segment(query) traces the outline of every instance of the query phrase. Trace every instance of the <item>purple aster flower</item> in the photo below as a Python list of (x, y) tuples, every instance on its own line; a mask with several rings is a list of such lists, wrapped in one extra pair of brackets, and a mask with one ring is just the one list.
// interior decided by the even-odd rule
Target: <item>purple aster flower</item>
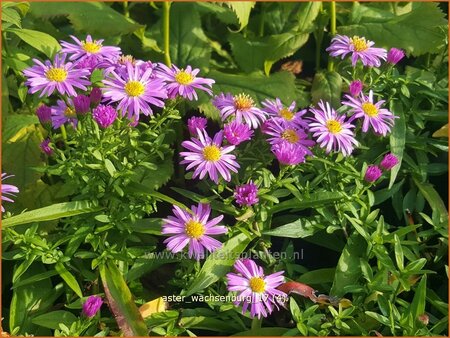
[(332, 57), (337, 57), (341, 56), (342, 60), (347, 54), (351, 53), (352, 66), (355, 66), (359, 58), (364, 66), (372, 66), (379, 67), (381, 63), (380, 59), (386, 60), (387, 53), (385, 49), (372, 47), (374, 42), (367, 40), (363, 37), (354, 36), (351, 38), (347, 36), (337, 35), (332, 40), (330, 46), (326, 49)]
[(191, 206), (191, 213), (176, 206), (173, 207), (173, 214), (176, 216), (169, 216), (163, 220), (162, 230), (162, 234), (174, 235), (163, 241), (167, 244), (167, 249), (174, 253), (180, 252), (187, 245), (189, 245), (188, 256), (199, 260), (205, 257), (205, 249), (209, 252), (213, 252), (222, 246), (221, 242), (208, 235), (218, 235), (227, 233), (227, 227), (220, 225), (216, 225), (223, 220), (223, 214), (210, 220), (211, 208), (209, 204), (203, 204), (199, 203), (198, 206)]
[(103, 46), (102, 44), (104, 40), (93, 40), (91, 35), (87, 35), (85, 40), (81, 41), (75, 36), (71, 35), (70, 37), (75, 41), (75, 44), (70, 43), (65, 41), (61, 41), (61, 45), (62, 47), (61, 52), (69, 54), (72, 61), (78, 60), (91, 59), (96, 58), (97, 62), (104, 59), (108, 59), (112, 58), (117, 57), (121, 54), (121, 50), (119, 47), (111, 46)]
[(299, 147), (296, 145), (289, 143), (280, 143), (272, 146), (271, 149), (272, 152), (276, 157), (279, 162), (284, 165), (296, 165), (305, 162), (305, 157), (306, 153), (303, 147)]
[(43, 153), (44, 152), (46, 155), (51, 156), (53, 153), (53, 149), (49, 146), (50, 140), (51, 139), (47, 138), (40, 143), (40, 147)]
[(294, 100), (288, 108), (284, 106), (279, 98), (277, 98), (274, 100), (267, 99), (261, 103), (264, 106), (263, 111), (274, 118), (278, 118), (284, 121), (288, 125), (292, 127), (298, 127), (302, 128), (306, 130), (309, 128), (308, 123), (301, 117), (308, 111), (306, 110), (296, 111), (296, 104)]
[(153, 70), (149, 68), (143, 73), (137, 66), (127, 63), (126, 69), (121, 69), (110, 72), (113, 77), (103, 80), (105, 86), (103, 96), (113, 102), (119, 101), (117, 108), (121, 110), (122, 116), (128, 113), (128, 118), (138, 120), (140, 112), (146, 115), (152, 115), (153, 111), (149, 104), (159, 107), (164, 107), (164, 101), (162, 100), (167, 98), (167, 94), (163, 80), (151, 77)]
[(267, 141), (272, 145), (283, 143), (287, 143), (295, 145), (303, 149), (304, 153), (308, 155), (312, 155), (312, 152), (307, 148), (314, 146), (315, 142), (307, 139), (307, 134), (300, 127), (287, 124), (282, 120), (270, 119), (265, 126), (265, 134), (272, 136)]
[(74, 61), (74, 67), (78, 69), (88, 69), (90, 73), (94, 72), (92, 71), (97, 68), (99, 61), (97, 57), (93, 56), (88, 56), (85, 58), (83, 58), (77, 61)]
[(385, 170), (390, 170), (399, 163), (399, 161), (397, 157), (394, 154), (390, 153), (385, 155), (380, 164), (381, 167)]
[(188, 119), (188, 129), (191, 136), (196, 136), (197, 134), (197, 129), (202, 130), (203, 130), (206, 128), (207, 124), (207, 119), (203, 117), (197, 117), (195, 116)]
[(51, 115), (51, 108), (47, 106), (44, 103), (37, 108), (36, 113), (38, 117), (40, 122), (44, 127), (48, 127), (51, 126), (52, 119)]
[(363, 118), (362, 132), (367, 132), (370, 125), (376, 133), (381, 134), (384, 136), (389, 132), (394, 123), (395, 116), (388, 110), (381, 107), (386, 100), (382, 100), (374, 103), (373, 94), (372, 89), (366, 97), (362, 92), (359, 100), (358, 98), (354, 98), (348, 95), (344, 96), (349, 100), (341, 103), (351, 108), (351, 111), (354, 113), (353, 118)]
[(114, 123), (114, 122), (117, 118), (118, 114), (116, 110), (113, 107), (104, 105), (100, 105), (93, 109), (93, 114), (92, 114), (94, 119), (100, 127), (105, 128), (109, 126)]
[(317, 138), (317, 143), (320, 143), (320, 147), (325, 148), (328, 154), (332, 149), (336, 151), (341, 151), (345, 157), (352, 153), (354, 146), (358, 144), (351, 129), (355, 127), (354, 125), (345, 120), (345, 115), (340, 115), (332, 108), (328, 102), (319, 101), (318, 105), (320, 109), (312, 108), (309, 110), (315, 115), (310, 124), (310, 131), (315, 133), (312, 135)]
[(85, 316), (90, 318), (95, 316), (100, 309), (103, 303), (103, 301), (101, 297), (93, 295), (90, 295), (84, 303), (82, 308), (82, 312)]
[[(14, 197), (15, 195), (14, 194), (19, 192), (19, 190), (16, 186), (9, 184), (4, 184), (3, 181), (8, 178), (13, 177), (13, 175), (6, 176), (8, 175), (6, 173), (2, 173), (1, 176), (1, 200), (13, 203), (15, 202), (8, 196)], [(2, 202), (1, 211), (5, 213), (5, 210)]]
[(246, 206), (250, 206), (255, 204), (259, 202), (258, 193), (258, 188), (251, 180), (249, 183), (239, 186), (236, 187), (234, 195), (235, 198), (237, 203), (241, 206), (246, 205)]
[(212, 90), (210, 89), (215, 81), (211, 79), (196, 77), (200, 70), (196, 68), (193, 70), (191, 66), (187, 66), (186, 69), (180, 69), (174, 65), (170, 68), (163, 64), (159, 64), (160, 71), (159, 71), (157, 76), (167, 82), (166, 86), (169, 98), (174, 98), (179, 95), (191, 101), (194, 100), (199, 100), (195, 89), (198, 89), (206, 92), (210, 95), (212, 95)]
[(96, 87), (94, 87), (91, 92), (89, 97), (92, 106), (96, 106), (101, 102), (102, 96), (102, 92), (100, 88)]
[(224, 126), (224, 134), (225, 138), (230, 144), (234, 145), (238, 145), (243, 142), (251, 139), (253, 135), (253, 132), (248, 125), (240, 123), (236, 121), (232, 121)]
[(82, 95), (78, 95), (77, 97), (73, 98), (73, 102), (76, 114), (80, 115), (84, 115), (90, 111), (90, 99), (88, 96)]
[(363, 83), (359, 80), (355, 80), (351, 82), (349, 86), (349, 91), (351, 95), (355, 97), (358, 96), (361, 92), (363, 88)]
[(78, 96), (74, 88), (75, 87), (83, 90), (87, 90), (86, 86), (90, 85), (90, 81), (85, 78), (89, 75), (89, 70), (85, 69), (76, 69), (71, 61), (66, 63), (65, 64), (66, 54), (56, 54), (54, 60), (53, 64), (48, 60), (43, 63), (37, 59), (33, 59), (35, 65), (24, 70), (23, 73), (27, 78), (26, 84), (29, 88), (29, 93), (34, 93), (42, 90), (40, 97), (45, 96), (43, 95), (49, 96), (56, 90), (62, 95), (67, 94), (71, 96)]
[(212, 140), (204, 129), (197, 134), (198, 138), (191, 138), (191, 141), (186, 141), (182, 142), (182, 146), (190, 151), (186, 152), (182, 152), (179, 154), (185, 158), (181, 162), (181, 164), (188, 164), (186, 170), (196, 167), (193, 176), (194, 180), (198, 176), (202, 180), (208, 172), (208, 177), (217, 184), (219, 179), (218, 173), (227, 181), (231, 181), (231, 176), (230, 171), (237, 172), (239, 165), (235, 160), (235, 156), (229, 153), (235, 149), (235, 146), (222, 146), (223, 138), (223, 131), (218, 132)]
[(72, 99), (68, 98), (67, 99), (69, 106), (62, 100), (57, 100), (57, 106), (51, 106), (52, 114), (52, 124), (54, 129), (58, 128), (62, 125), (66, 123), (71, 123), (74, 128), (76, 128), (78, 123), (77, 117)]
[(259, 124), (266, 120), (266, 113), (259, 108), (255, 107), (253, 99), (248, 95), (242, 93), (234, 96), (229, 93), (225, 94), (221, 93), (213, 99), (213, 103), (220, 111), (222, 121), (224, 121), (229, 117), (231, 117), (241, 124), (244, 120), (250, 127), (254, 129), (258, 128)]
[(370, 183), (375, 181), (379, 179), (382, 174), (382, 173), (381, 169), (378, 166), (374, 165), (370, 165), (372, 166), (368, 166), (364, 178), (364, 180)]
[(253, 260), (248, 259), (246, 260), (237, 260), (234, 265), (234, 268), (237, 273), (230, 273), (226, 274), (228, 290), (232, 292), (235, 291), (239, 292), (238, 299), (233, 303), (236, 305), (243, 303), (242, 312), (244, 315), (250, 304), (250, 314), (252, 318), (256, 316), (259, 318), (266, 317), (273, 312), (275, 306), (278, 310), (278, 305), (283, 303), (287, 296), (284, 292), (275, 289), (284, 282), (284, 270), (265, 276), (262, 267), (258, 266)]
[(403, 50), (395, 48), (392, 48), (388, 51), (387, 56), (387, 62), (392, 64), (393, 65), (397, 64), (400, 60), (404, 58), (405, 54)]

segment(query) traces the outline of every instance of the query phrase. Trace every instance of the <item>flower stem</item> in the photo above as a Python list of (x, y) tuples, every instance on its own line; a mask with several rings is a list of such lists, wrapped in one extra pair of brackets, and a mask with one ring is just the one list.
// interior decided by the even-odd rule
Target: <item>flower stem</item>
[(164, 50), (165, 64), (169, 67), (171, 67), (170, 50), (170, 42), (169, 38), (170, 28), (170, 12), (171, 2), (169, 1), (164, 1), (163, 4), (163, 30), (164, 46)]
[(65, 143), (67, 142), (67, 133), (65, 127), (65, 125), (63, 124), (60, 126), (61, 134)]
[(128, 1), (124, 1), (123, 3), (124, 15), (127, 18), (131, 17), (130, 16), (128, 5)]
[[(335, 1), (331, 1), (330, 4), (330, 33), (333, 37), (336, 33), (336, 5)], [(328, 71), (332, 71), (334, 68), (334, 62), (330, 56), (328, 64)]]
[(252, 319), (251, 328), (252, 331), (256, 330), (261, 328), (262, 320), (257, 318), (258, 317), (256, 317)]

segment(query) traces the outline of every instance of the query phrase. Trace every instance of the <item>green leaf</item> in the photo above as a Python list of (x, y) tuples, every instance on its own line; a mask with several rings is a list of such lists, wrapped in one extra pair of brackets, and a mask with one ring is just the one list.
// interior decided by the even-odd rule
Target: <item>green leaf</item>
[(376, 42), (376, 46), (401, 48), (414, 56), (418, 56), (427, 53), (436, 53), (440, 47), (444, 45), (445, 35), (445, 30), (441, 26), (447, 25), (444, 14), (439, 7), (439, 4), (431, 2), (413, 2), (411, 6), (412, 10), (406, 13), (390, 18), (378, 19), (380, 18), (361, 17), (359, 23), (346, 26), (341, 26), (337, 28), (338, 33), (350, 36), (356, 35), (365, 37)]
[(322, 268), (324, 269), (319, 269), (307, 272), (302, 274), (298, 280), (298, 282), (304, 283), (307, 284), (313, 284), (315, 285), (325, 283), (332, 283), (334, 279), (335, 273), (335, 268)]
[(132, 228), (133, 232), (143, 233), (148, 234), (157, 235), (161, 235), (162, 223), (163, 223), (161, 218), (146, 218), (138, 220), (135, 222), (128, 225)]
[(55, 268), (58, 273), (61, 277), (67, 284), (78, 296), (78, 297), (82, 298), (83, 296), (81, 289), (76, 279), (66, 268), (62, 263), (56, 263)]
[(281, 336), (286, 333), (289, 329), (288, 328), (278, 327), (266, 327), (262, 328), (259, 328), (251, 330), (244, 331), (231, 335), (234, 336), (251, 336), (255, 337), (274, 336)]
[(364, 311), (366, 312), (364, 313), (370, 317), (374, 318), (376, 320), (380, 323), (384, 325), (389, 327), (390, 326), (390, 322), (388, 318), (375, 312), (368, 311)]
[(108, 303), (111, 310), (120, 328), (125, 336), (148, 336), (148, 330), (138, 309), (133, 299), (133, 297), (121, 273), (113, 262), (108, 262), (105, 264), (101, 264), (99, 267), (100, 274)]
[(312, 193), (308, 196), (304, 196), (302, 200), (295, 198), (282, 202), (275, 206), (271, 207), (270, 212), (275, 213), (291, 209), (296, 210), (301, 210), (309, 208), (317, 207), (321, 207), (328, 204), (344, 199), (345, 197), (342, 193), (338, 192), (318, 191), (319, 192)]
[(438, 193), (430, 183), (423, 183), (418, 180), (414, 177), (414, 181), (416, 185), (429, 204), (433, 211), (433, 213), (438, 213), (441, 223), (447, 223), (448, 217), (448, 212), (444, 202)]
[(390, 109), (392, 113), (400, 118), (395, 120), (395, 123), (390, 136), (390, 145), (391, 153), (395, 155), (398, 158), (399, 162), (396, 166), (391, 169), (389, 187), (390, 190), (394, 183), (401, 166), (402, 161), (403, 157), (403, 153), (405, 148), (406, 132), (406, 127), (405, 116), (403, 110), (403, 106), (401, 102), (392, 100), (390, 105)]
[[(101, 2), (52, 2), (48, 3), (38, 2), (31, 2), (30, 9), (30, 15), (48, 20), (53, 17), (67, 17), (73, 26), (74, 30), (78, 32), (86, 32), (90, 34), (95, 38), (102, 38), (119, 36), (129, 34), (143, 27), (129, 19), (113, 9), (105, 3)], [(79, 38), (84, 39), (83, 34)]]
[(61, 48), (57, 40), (50, 35), (45, 33), (33, 30), (26, 29), (10, 28), (9, 32), (16, 34), (19, 38), (31, 46), (35, 48), (46, 55), (46, 56), (50, 58)]
[(355, 233), (349, 237), (346, 245), (340, 257), (337, 265), (333, 284), (330, 293), (330, 295), (341, 297), (346, 293), (344, 289), (346, 285), (355, 285), (361, 276), (360, 259), (364, 255), (367, 244), (365, 240), (360, 235)]
[(426, 299), (427, 291), (426, 284), (427, 280), (427, 276), (423, 275), (419, 284), (415, 290), (414, 297), (411, 303), (409, 315), (412, 316), (413, 322), (416, 323), (418, 319), (419, 316), (425, 313)]
[(317, 73), (316, 72), (312, 85), (311, 92), (312, 100), (313, 104), (317, 104), (321, 100), (329, 102), (333, 108), (337, 109), (340, 106), (342, 79), (338, 72), (332, 71), (322, 71)]
[(378, 190), (374, 192), (375, 202), (374, 201), (374, 206), (378, 205), (392, 197), (394, 194), (398, 192), (403, 185), (405, 181), (403, 178), (401, 181), (393, 185), (392, 188), (387, 188)]
[(171, 156), (167, 156), (162, 162), (155, 163), (156, 169), (151, 171), (147, 170), (142, 171), (144, 176), (141, 179), (141, 184), (151, 187), (155, 190), (160, 188), (169, 181), (172, 176), (174, 172), (174, 164)]
[(404, 258), (403, 251), (399, 237), (396, 235), (394, 235), (394, 247), (396, 262), (399, 269), (401, 272), (404, 268)]
[(194, 3), (172, 3), (171, 9), (170, 28), (170, 50), (171, 62), (181, 68), (185, 68), (188, 64), (197, 67), (208, 67), (211, 51), (208, 40), (201, 27), (201, 23), (200, 16)]
[(17, 26), (19, 28), (21, 28), (21, 18), (19, 14), (15, 9), (11, 8), (2, 8), (2, 13), (1, 20), (5, 22), (10, 23)]
[(240, 24), (240, 26), (239, 31), (240, 31), (245, 27), (246, 27), (248, 23), (251, 10), (255, 5), (255, 2), (249, 1), (233, 1), (229, 2), (225, 2), (235, 13), (237, 17)]
[(39, 222), (58, 219), (71, 216), (98, 211), (102, 209), (102, 208), (95, 206), (89, 201), (74, 201), (68, 202), (60, 203), (34, 210), (22, 213), (22, 214), (5, 219), (2, 222), (3, 227), (8, 227), (35, 222)]
[(188, 296), (203, 290), (224, 276), (229, 270), (239, 256), (245, 249), (251, 240), (247, 235), (241, 233), (233, 237), (224, 243), (222, 247), (208, 256), (200, 271), (183, 294), (184, 296)]
[(307, 237), (312, 235), (316, 232), (326, 227), (323, 224), (323, 218), (320, 216), (316, 216), (308, 218), (305, 217), (301, 218), (291, 223), (286, 224), (267, 231), (264, 231), (263, 234), (268, 235), (279, 237), (294, 238), (302, 238)]
[(116, 168), (115, 168), (113, 163), (108, 159), (105, 159), (104, 164), (105, 162), (105, 166), (110, 176), (113, 177), (116, 172)]
[(40, 315), (32, 319), (32, 322), (37, 325), (52, 329), (60, 329), (59, 324), (61, 323), (69, 327), (77, 320), (76, 316), (70, 312), (61, 310), (57, 310)]
[(298, 26), (295, 28), (300, 32), (309, 32), (313, 31), (314, 27), (313, 22), (317, 17), (322, 6), (321, 2), (307, 2), (299, 4), (298, 21)]

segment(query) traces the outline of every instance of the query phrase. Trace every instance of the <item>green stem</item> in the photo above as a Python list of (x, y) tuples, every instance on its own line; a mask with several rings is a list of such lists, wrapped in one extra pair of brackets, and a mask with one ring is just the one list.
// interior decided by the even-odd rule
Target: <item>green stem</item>
[(259, 22), (259, 26), (258, 33), (260, 37), (263, 37), (264, 33), (264, 26), (265, 28), (264, 22), (265, 17), (266, 7), (264, 3), (261, 3), (261, 13)]
[[(330, 33), (333, 37), (336, 33), (336, 5), (335, 1), (331, 1), (333, 2), (330, 2)], [(334, 69), (334, 62), (330, 56), (328, 64), (328, 70), (331, 71)]]
[(170, 28), (170, 10), (171, 2), (169, 1), (164, 1), (163, 4), (163, 28), (164, 48), (165, 64), (169, 67), (171, 67), (170, 48), (170, 42), (169, 38)]
[(252, 319), (251, 328), (252, 331), (257, 330), (261, 328), (262, 320), (263, 319), (259, 319), (256, 317)]
[(67, 142), (67, 133), (65, 127), (65, 125), (63, 124), (60, 126), (61, 134), (65, 143)]
[(131, 17), (130, 16), (128, 5), (128, 1), (124, 1), (123, 3), (124, 15), (127, 18)]

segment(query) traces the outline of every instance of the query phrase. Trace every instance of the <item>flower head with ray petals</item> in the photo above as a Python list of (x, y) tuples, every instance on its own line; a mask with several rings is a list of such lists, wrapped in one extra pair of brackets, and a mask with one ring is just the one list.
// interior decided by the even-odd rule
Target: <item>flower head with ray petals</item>
[(373, 41), (367, 40), (363, 37), (353, 36), (352, 38), (342, 35), (336, 35), (332, 40), (330, 46), (325, 50), (330, 52), (330, 56), (344, 58), (347, 54), (351, 53), (352, 66), (355, 66), (358, 60), (361, 60), (364, 66), (372, 66), (379, 67), (381, 64), (381, 59), (386, 61), (387, 53), (386, 49), (373, 47), (374, 43)]
[(202, 179), (208, 174), (209, 178), (217, 184), (219, 180), (219, 174), (227, 181), (231, 181), (231, 175), (230, 171), (237, 172), (239, 165), (235, 160), (235, 156), (229, 153), (235, 149), (235, 146), (222, 146), (223, 138), (223, 131), (218, 132), (212, 140), (205, 130), (198, 130), (198, 138), (191, 138), (191, 140), (182, 142), (182, 146), (190, 151), (180, 153), (184, 158), (181, 162), (181, 164), (189, 164), (186, 168), (187, 170), (196, 167), (193, 174), (193, 178), (198, 177)]
[(261, 318), (261, 316), (266, 317), (273, 312), (275, 306), (278, 310), (278, 305), (282, 303), (284, 299), (287, 299), (287, 295), (276, 288), (284, 282), (284, 271), (280, 271), (266, 276), (262, 268), (249, 258), (245, 260), (237, 260), (234, 265), (234, 268), (237, 273), (229, 273), (226, 275), (227, 279), (227, 286), (229, 291), (235, 291), (239, 293), (237, 299), (234, 304), (238, 306), (242, 303), (242, 313), (244, 314), (250, 305), (250, 316)]
[(173, 235), (164, 241), (167, 245), (168, 250), (174, 253), (180, 252), (187, 245), (189, 246), (188, 257), (193, 257), (198, 260), (204, 258), (205, 254), (205, 249), (209, 252), (213, 252), (222, 246), (223, 244), (209, 235), (218, 235), (227, 233), (227, 227), (220, 225), (216, 225), (223, 220), (223, 214), (210, 220), (211, 208), (209, 204), (203, 204), (199, 203), (198, 206), (191, 206), (191, 212), (184, 210), (177, 206), (172, 207), (174, 216), (169, 216), (163, 220), (162, 234)]
[(97, 40), (92, 39), (91, 35), (87, 35), (86, 40), (80, 41), (76, 36), (70, 35), (75, 44), (64, 41), (61, 41), (61, 46), (63, 47), (60, 52), (66, 53), (70, 55), (70, 60), (74, 61), (76, 60), (80, 62), (86, 60), (84, 59), (89, 59), (89, 64), (93, 63), (97, 63), (104, 59), (109, 59), (117, 57), (121, 54), (121, 50), (119, 47), (111, 46), (103, 46), (103, 39)]
[(167, 98), (167, 94), (163, 80), (156, 78), (152, 78), (153, 68), (148, 68), (143, 72), (139, 66), (134, 66), (130, 63), (126, 63), (126, 69), (116, 69), (116, 71), (112, 71), (109, 77), (102, 82), (105, 84), (103, 97), (113, 102), (119, 102), (117, 109), (121, 110), (122, 116), (128, 115), (128, 119), (138, 120), (140, 113), (147, 115), (152, 115), (153, 111), (149, 104), (159, 107), (164, 107), (164, 101), (162, 100)]
[(286, 143), (277, 143), (279, 144), (274, 144), (271, 148), (272, 153), (275, 155), (280, 164), (287, 165), (296, 165), (305, 162), (305, 157), (306, 153), (304, 147), (300, 147), (294, 144)]
[(72, 62), (65, 62), (66, 54), (56, 54), (53, 63), (49, 59), (43, 63), (37, 59), (33, 59), (35, 65), (24, 70), (23, 73), (27, 79), (25, 83), (29, 88), (29, 93), (33, 94), (41, 90), (40, 98), (45, 95), (50, 96), (55, 90), (62, 95), (78, 96), (75, 89), (87, 90), (86, 86), (91, 84), (89, 80), (86, 77), (90, 75), (90, 71), (86, 69), (77, 69)]
[(221, 115), (222, 121), (224, 121), (231, 117), (232, 120), (236, 120), (239, 124), (244, 122), (254, 129), (258, 128), (259, 125), (266, 120), (266, 113), (255, 106), (253, 99), (248, 95), (242, 93), (234, 96), (229, 93), (225, 94), (221, 93), (213, 99), (213, 103), (219, 110)]
[(253, 135), (253, 132), (247, 124), (243, 124), (238, 122), (235, 120), (225, 125), (224, 126), (224, 132), (225, 138), (230, 144), (234, 145), (238, 145), (243, 142), (251, 139)]
[(350, 107), (354, 118), (363, 118), (362, 131), (367, 132), (370, 125), (375, 132), (384, 136), (389, 132), (394, 124), (394, 119), (396, 118), (389, 110), (380, 107), (386, 102), (382, 100), (375, 103), (372, 90), (371, 89), (369, 96), (365, 96), (362, 92), (359, 99), (348, 95), (345, 96), (348, 101), (343, 101), (342, 104)]
[(74, 128), (76, 128), (78, 123), (77, 115), (74, 106), (72, 99), (67, 98), (68, 106), (65, 101), (61, 100), (57, 100), (57, 106), (51, 106), (52, 118), (52, 125), (54, 129), (58, 129), (62, 125), (66, 123), (71, 123)]
[[(13, 176), (14, 175), (9, 175), (8, 177), (6, 173), (2, 173), (1, 176), (1, 200), (14, 203), (14, 201), (8, 196), (14, 197), (14, 194), (18, 193), (19, 189), (15, 186), (10, 184), (4, 184), (3, 181), (8, 178)], [(1, 211), (5, 213), (5, 210), (2, 202)]]
[(320, 147), (325, 148), (327, 153), (333, 150), (342, 152), (345, 157), (351, 154), (354, 148), (358, 143), (354, 137), (352, 130), (355, 126), (345, 120), (345, 115), (340, 115), (332, 108), (328, 102), (321, 101), (318, 103), (319, 109), (311, 107), (310, 111), (315, 115), (310, 124), (310, 132), (314, 132), (313, 137), (317, 138), (316, 140)]
[(307, 130), (309, 128), (308, 124), (302, 117), (307, 113), (307, 109), (296, 111), (296, 104), (294, 100), (289, 107), (284, 106), (280, 99), (277, 98), (274, 100), (267, 99), (261, 103), (264, 108), (263, 109), (267, 114), (273, 118), (279, 119), (283, 121), (287, 125), (291, 127), (300, 128)]

